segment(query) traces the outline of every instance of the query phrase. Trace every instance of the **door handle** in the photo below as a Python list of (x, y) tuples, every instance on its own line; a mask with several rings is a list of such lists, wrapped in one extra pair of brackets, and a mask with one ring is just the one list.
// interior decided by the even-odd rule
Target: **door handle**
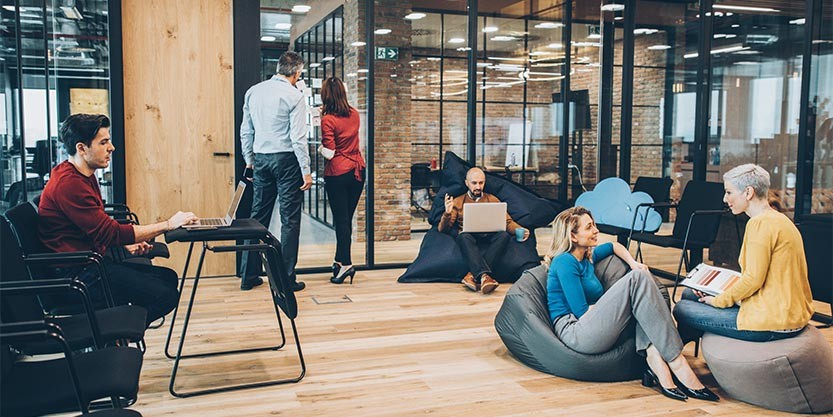
[(214, 151), (213, 156), (218, 157), (229, 157), (232, 155), (228, 152), (215, 152)]

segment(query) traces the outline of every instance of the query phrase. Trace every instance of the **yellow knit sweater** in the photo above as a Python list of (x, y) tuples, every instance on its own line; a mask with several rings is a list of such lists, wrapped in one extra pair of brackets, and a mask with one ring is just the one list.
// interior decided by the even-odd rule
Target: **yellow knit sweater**
[(806, 325), (813, 313), (812, 297), (809, 285), (807, 268), (801, 235), (791, 220), (784, 215), (773, 210), (769, 210), (748, 220), (739, 258), (742, 274), (741, 279), (727, 291), (716, 297), (712, 302), (715, 307), (726, 308), (741, 303), (737, 319), (738, 330), (770, 331), (800, 328)]

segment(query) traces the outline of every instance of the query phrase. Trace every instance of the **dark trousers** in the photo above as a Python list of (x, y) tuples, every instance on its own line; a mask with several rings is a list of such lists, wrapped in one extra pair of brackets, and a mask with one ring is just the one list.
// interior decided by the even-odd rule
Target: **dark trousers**
[(492, 274), (491, 268), (504, 252), (506, 247), (510, 240), (510, 235), (505, 231), (490, 233), (458, 233), (456, 241), (459, 246), (468, 265), (470, 271), (477, 280), (485, 273)]
[[(169, 268), (129, 262), (117, 262), (109, 257), (104, 257), (103, 264), (110, 286), (115, 305), (123, 305), (130, 304), (144, 307), (147, 311), (146, 320), (148, 324), (164, 316), (175, 308), (179, 299), (177, 273)], [(98, 274), (98, 269), (92, 264), (80, 271), (64, 270), (59, 273), (63, 276), (77, 275), (84, 283), (91, 283)], [(63, 310), (65, 306), (78, 305), (78, 299), (73, 293), (59, 298), (51, 298), (49, 302), (44, 301), (51, 308)], [(91, 296), (97, 306), (103, 307), (104, 303), (103, 287), (99, 284), (88, 284)]]
[(357, 181), (352, 171), (343, 175), (325, 177), (325, 186), (333, 217), (337, 243), (334, 261), (344, 265), (352, 265), (351, 254), (352, 230), (352, 220), (363, 189), (364, 181)]
[[(253, 173), (253, 184), (254, 192), (252, 210), (252, 217), (268, 229), (276, 199), (278, 201), (281, 220), (281, 247), (286, 273), (292, 283), (296, 281), (295, 267), (297, 263), (299, 242), (301, 214), (303, 199), (303, 191), (299, 190), (303, 183), (302, 173), (294, 152), (282, 152), (271, 154), (255, 154), (255, 159)], [(260, 253), (243, 252), (240, 276), (245, 280), (251, 280), (259, 276), (262, 270), (262, 259)]]

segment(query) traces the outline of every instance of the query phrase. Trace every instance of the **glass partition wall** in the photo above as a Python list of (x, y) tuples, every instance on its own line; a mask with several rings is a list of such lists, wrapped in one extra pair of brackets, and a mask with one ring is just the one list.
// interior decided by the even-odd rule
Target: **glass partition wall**
[[(97, 0), (55, 1), (20, 1), (4, 0), (0, 10), (3, 26), (0, 56), (0, 68), (2, 75), (0, 93), (0, 164), (0, 213), (20, 202), (30, 200), (42, 191), (52, 167), (66, 158), (66, 152), (57, 142), (59, 122), (72, 113), (100, 113), (110, 116), (110, 71), (109, 2)], [(112, 166), (97, 172), (105, 201), (115, 201)], [(118, 148), (121, 140), (114, 135), (114, 142)]]
[[(723, 172), (740, 163), (757, 162), (772, 172), (773, 185), (788, 211), (795, 209), (796, 194), (808, 195), (807, 212), (833, 212), (828, 190), (832, 188), (830, 101), (830, 10), (818, 0), (774, 0), (763, 6), (742, 0), (662, 1), (642, 0), (477, 2), (477, 13), (469, 13), (467, 1), (381, 0), (369, 3), (342, 2), (330, 11), (296, 11), (297, 2), (263, 1), (289, 14), (291, 45), (309, 60), (305, 79), (312, 88), (310, 103), (316, 104), (315, 82), (333, 74), (345, 79), (350, 101), (362, 115), (362, 150), (370, 165), (371, 176), (355, 218), (353, 253), (370, 265), (398, 265), (412, 261), (430, 225), (427, 220), (439, 184), (444, 155), (449, 151), (495, 174), (506, 176), (543, 196), (569, 203), (602, 179), (616, 175), (633, 184), (640, 176), (673, 178), (671, 197), (677, 199), (690, 179), (719, 181)], [(315, 240), (330, 246), (334, 240), (326, 197), (319, 179), (324, 165), (316, 150), (321, 135), (317, 125), (310, 128), (310, 151), (316, 166), (316, 186), (307, 193), (304, 212), (323, 232)], [(797, 165), (801, 127), (809, 122), (800, 116), (803, 102), (814, 116), (812, 185), (800, 190)], [(824, 10), (815, 21), (818, 28), (811, 40), (802, 21), (813, 3)], [(319, 271), (332, 260), (329, 246), (303, 265)], [(811, 77), (809, 96), (802, 96), (802, 77)], [(804, 55), (808, 42), (813, 42), (808, 65)]]

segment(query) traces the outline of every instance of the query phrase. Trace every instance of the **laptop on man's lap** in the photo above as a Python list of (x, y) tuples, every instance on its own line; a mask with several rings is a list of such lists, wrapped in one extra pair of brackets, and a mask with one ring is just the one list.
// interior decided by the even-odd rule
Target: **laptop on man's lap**
[(506, 230), (506, 223), (507, 205), (504, 201), (494, 203), (471, 203), (463, 205), (463, 233), (492, 233)]

